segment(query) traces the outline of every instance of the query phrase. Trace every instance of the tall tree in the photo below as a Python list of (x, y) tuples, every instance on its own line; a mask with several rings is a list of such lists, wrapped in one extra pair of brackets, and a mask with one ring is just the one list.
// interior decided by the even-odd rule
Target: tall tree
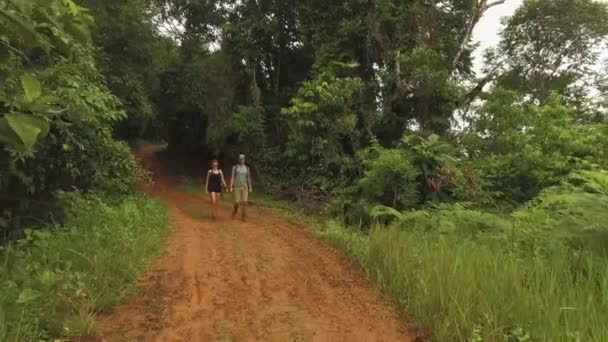
[(527, 0), (506, 23), (506, 27), (502, 34), (502, 40), (497, 51), (489, 55), (488, 72), (497, 75), (496, 84), (502, 87), (516, 90), (528, 96), (532, 102), (543, 103), (549, 99), (551, 92), (556, 92), (566, 98), (571, 104), (582, 105), (593, 84), (594, 66), (598, 60), (601, 49), (605, 46), (608, 33), (608, 4), (592, 0)]

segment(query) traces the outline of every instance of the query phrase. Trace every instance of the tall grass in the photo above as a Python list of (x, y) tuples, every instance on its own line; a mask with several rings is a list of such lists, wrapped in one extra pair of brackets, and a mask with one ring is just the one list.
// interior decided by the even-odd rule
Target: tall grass
[(2, 247), (0, 251), (0, 341), (33, 341), (46, 340), (57, 337), (94, 336), (94, 313), (117, 303), (132, 293), (136, 279), (148, 266), (161, 249), (168, 229), (168, 217), (166, 209), (160, 202), (137, 196), (114, 200), (103, 199), (93, 195), (87, 196), (71, 195), (65, 200), (68, 204), (68, 220), (64, 226), (53, 229), (31, 230), (24, 240)]
[(501, 241), (489, 239), (468, 239), (457, 236), (411, 231), (399, 227), (374, 229), (367, 235), (332, 223), (329, 229), (320, 232), (321, 236), (334, 245), (341, 248), (361, 263), (372, 282), (390, 298), (398, 308), (407, 313), (413, 323), (430, 332), (435, 341), (608, 341), (608, 261), (593, 254), (573, 254), (571, 250), (563, 249), (563, 253), (552, 253), (551, 257), (517, 254)]

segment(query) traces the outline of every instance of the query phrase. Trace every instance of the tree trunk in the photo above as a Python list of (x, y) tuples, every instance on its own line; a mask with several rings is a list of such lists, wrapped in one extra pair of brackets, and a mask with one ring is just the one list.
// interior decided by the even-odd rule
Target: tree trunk
[(452, 74), (457, 68), (462, 56), (467, 49), (470, 40), (475, 27), (485, 12), (492, 7), (503, 4), (507, 1), (505, 0), (498, 0), (488, 3), (487, 0), (476, 0), (476, 3), (473, 7), (473, 13), (471, 18), (468, 23), (466, 31), (461, 42), (460, 47), (452, 62), (450, 70)]

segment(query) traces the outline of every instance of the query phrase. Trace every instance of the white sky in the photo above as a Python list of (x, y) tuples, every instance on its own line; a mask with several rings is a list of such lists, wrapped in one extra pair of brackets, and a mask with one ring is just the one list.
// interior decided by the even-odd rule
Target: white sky
[(495, 46), (499, 40), (499, 34), (502, 27), (501, 18), (512, 15), (518, 7), (522, 4), (523, 0), (508, 0), (503, 4), (490, 8), (480, 20), (475, 29), (473, 35), (473, 40), (480, 43), (479, 47), (474, 54), (474, 66), (476, 71), (480, 71), (483, 62), (482, 57), (484, 52), (487, 48)]

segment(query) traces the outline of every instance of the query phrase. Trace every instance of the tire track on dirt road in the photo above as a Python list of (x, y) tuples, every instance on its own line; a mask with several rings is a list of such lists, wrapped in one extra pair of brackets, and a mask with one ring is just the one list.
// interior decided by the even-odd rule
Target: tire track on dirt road
[(175, 183), (161, 167), (154, 155), (158, 148), (148, 147), (138, 151), (143, 165), (155, 172), (155, 184), (141, 189), (151, 195), (166, 200), (176, 228), (168, 238), (166, 250), (140, 284), (140, 294), (125, 304), (98, 317), (99, 341), (347, 341), (412, 341), (404, 324), (344, 256), (310, 236), (305, 227), (296, 225), (261, 208), (249, 208), (249, 222), (231, 221), (227, 207), (220, 210), (222, 218), (214, 222), (207, 219), (201, 213), (207, 211), (208, 200), (200, 196), (178, 190)]

